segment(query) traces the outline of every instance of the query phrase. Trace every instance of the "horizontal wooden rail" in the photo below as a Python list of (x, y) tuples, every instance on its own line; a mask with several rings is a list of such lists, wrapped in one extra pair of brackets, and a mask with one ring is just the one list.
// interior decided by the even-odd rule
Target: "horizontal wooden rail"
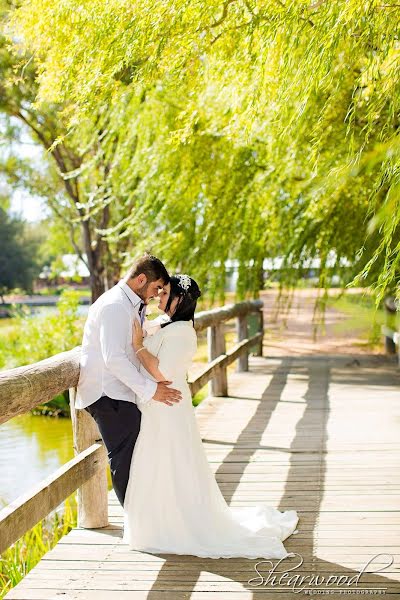
[(56, 508), (70, 495), (84, 483), (106, 467), (104, 449), (102, 444), (98, 443), (92, 445), (65, 464), (47, 478), (0, 511), (0, 554), (25, 533)]
[(40, 404), (51, 400), (58, 394), (78, 384), (79, 374), (80, 346), (70, 351), (60, 353), (40, 362), (0, 372), (0, 424), (20, 414), (24, 414)]
[(227, 305), (206, 311), (197, 313), (195, 320), (195, 327), (196, 331), (200, 331), (212, 326), (239, 316), (256, 313), (263, 309), (263, 301), (259, 300), (253, 300), (251, 301), (247, 301), (235, 304)]

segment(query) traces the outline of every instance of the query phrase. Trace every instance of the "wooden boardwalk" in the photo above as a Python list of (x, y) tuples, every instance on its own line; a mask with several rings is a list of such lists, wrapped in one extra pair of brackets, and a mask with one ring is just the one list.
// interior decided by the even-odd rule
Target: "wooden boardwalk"
[[(341, 587), (347, 594), (369, 589), (368, 597), (385, 592), (385, 598), (400, 600), (400, 368), (382, 357), (325, 356), (250, 358), (250, 372), (229, 375), (230, 398), (211, 398), (197, 409), (198, 419), (209, 460), (227, 501), (233, 505), (244, 505), (262, 501), (282, 509), (296, 509), (299, 513), (298, 533), (285, 540), (285, 548), (300, 555), (280, 563), (279, 569), (299, 578), (313, 573), (326, 578), (341, 575), (355, 576), (372, 559), (374, 564), (368, 569), (376, 572), (394, 562), (378, 574), (362, 574), (359, 583)], [(241, 559), (205, 559), (136, 553), (121, 544), (122, 512), (112, 492), (110, 498), (110, 527), (100, 530), (73, 529), (5, 598), (17, 600), (41, 599), (136, 600), (147, 598), (153, 600), (209, 600), (211, 596), (231, 600), (247, 600), (251, 598), (299, 598), (298, 589), (310, 587), (307, 581), (292, 588), (285, 579), (280, 585), (260, 580), (255, 570), (256, 561)], [(266, 579), (271, 565), (264, 564), (260, 569)], [(329, 585), (330, 597), (338, 598), (342, 596)], [(321, 593), (326, 585), (311, 585)]]

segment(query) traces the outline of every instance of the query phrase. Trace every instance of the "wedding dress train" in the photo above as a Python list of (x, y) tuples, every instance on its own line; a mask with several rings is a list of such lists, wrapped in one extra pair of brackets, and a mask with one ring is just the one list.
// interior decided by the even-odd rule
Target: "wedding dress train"
[(229, 507), (223, 497), (206, 457), (195, 416), (189, 387), (186, 380), (186, 374), (196, 349), (196, 334), (191, 322), (181, 321), (170, 324), (153, 335), (144, 338), (145, 347), (159, 359), (159, 369), (182, 393), (183, 399), (177, 404), (170, 406), (154, 401), (144, 404), (138, 401), (138, 405), (142, 412), (141, 429), (134, 449), (124, 507), (124, 541), (132, 549), (152, 553), (184, 554), (210, 558), (242, 557), (247, 558), (284, 558), (291, 555), (286, 550), (282, 542), (295, 531), (298, 520), (297, 512), (293, 510), (282, 512), (263, 503), (248, 507)]

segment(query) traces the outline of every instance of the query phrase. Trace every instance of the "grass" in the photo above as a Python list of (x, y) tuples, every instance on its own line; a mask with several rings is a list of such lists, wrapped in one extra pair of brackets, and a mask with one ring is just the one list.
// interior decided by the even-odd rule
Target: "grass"
[(344, 314), (346, 317), (334, 326), (335, 333), (340, 333), (351, 331), (356, 333), (364, 340), (361, 344), (372, 348), (376, 346), (382, 346), (382, 340), (381, 327), (385, 322), (385, 312), (382, 307), (376, 308), (375, 303), (375, 299), (372, 295), (362, 294), (349, 294), (341, 296), (328, 298), (327, 306)]
[(192, 401), (193, 406), (196, 407), (208, 396), (208, 385), (207, 383), (199, 392), (193, 396)]
[(76, 526), (77, 518), (77, 513), (75, 496), (71, 496), (64, 502), (64, 509), (62, 513), (56, 512), (50, 515), (40, 522), (9, 548), (0, 556), (0, 599), (4, 597), (9, 590), (17, 585), (34, 566), (39, 562), (43, 555), (53, 548), (63, 536), (67, 534), (72, 528)]

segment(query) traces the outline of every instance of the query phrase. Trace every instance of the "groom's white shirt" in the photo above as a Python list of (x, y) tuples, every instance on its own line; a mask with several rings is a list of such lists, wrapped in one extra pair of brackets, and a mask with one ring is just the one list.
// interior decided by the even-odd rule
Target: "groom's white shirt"
[(140, 320), (139, 313), (140, 298), (122, 279), (117, 285), (103, 294), (90, 306), (87, 320), (85, 324), (81, 353), (80, 366), (80, 375), (75, 404), (76, 408), (84, 408), (92, 404), (103, 395), (116, 399), (137, 403), (137, 396), (146, 402), (152, 399), (156, 391), (157, 383), (144, 376), (139, 370), (140, 364), (132, 347), (132, 327), (134, 318)]

